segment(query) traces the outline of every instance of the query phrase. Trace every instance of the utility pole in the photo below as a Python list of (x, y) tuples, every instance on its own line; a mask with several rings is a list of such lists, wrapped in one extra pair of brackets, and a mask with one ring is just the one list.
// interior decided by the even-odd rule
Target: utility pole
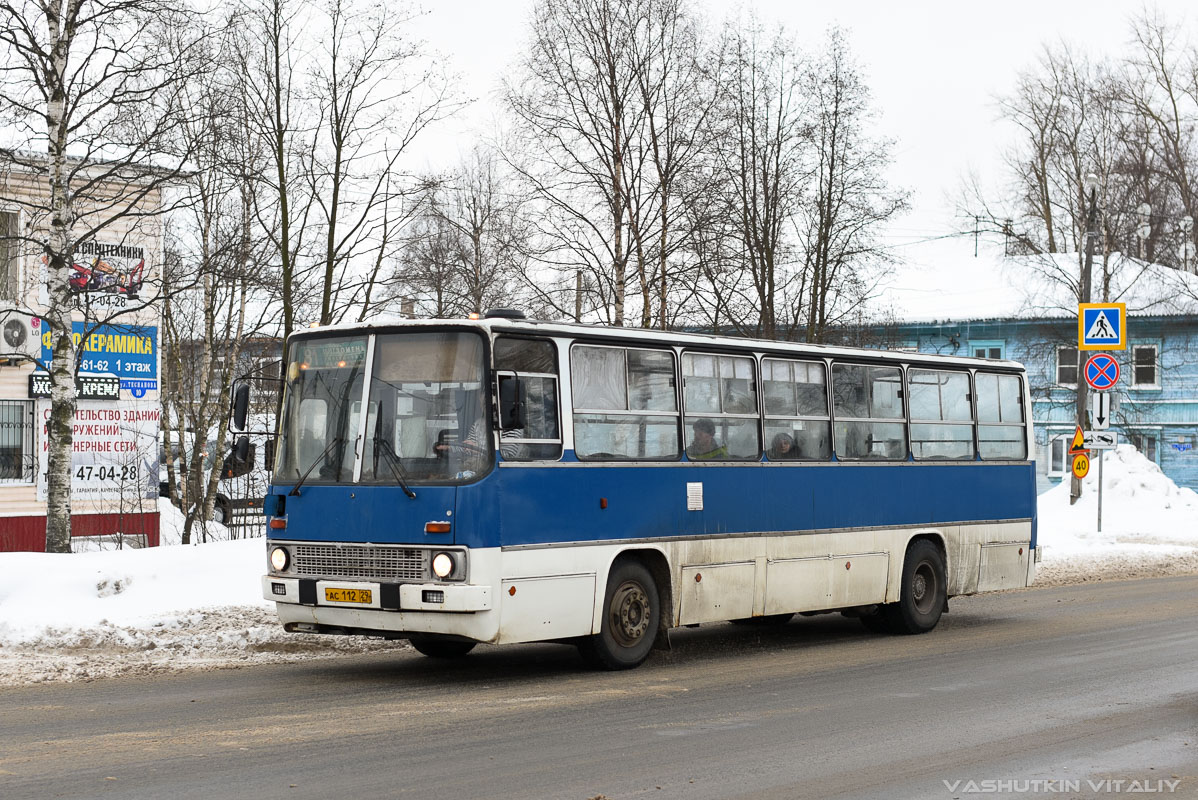
[[(1088, 173), (1085, 179), (1085, 188), (1089, 203), (1085, 235), (1085, 249), (1079, 302), (1084, 304), (1092, 302), (1092, 273), (1094, 244), (1097, 237), (1097, 193), (1099, 182), (1098, 176), (1094, 173)], [(1084, 379), (1085, 352), (1078, 346), (1076, 414), (1079, 426), (1087, 429), (1087, 385)], [(1070, 502), (1072, 506), (1082, 495), (1082, 482), (1080, 478), (1071, 477)]]

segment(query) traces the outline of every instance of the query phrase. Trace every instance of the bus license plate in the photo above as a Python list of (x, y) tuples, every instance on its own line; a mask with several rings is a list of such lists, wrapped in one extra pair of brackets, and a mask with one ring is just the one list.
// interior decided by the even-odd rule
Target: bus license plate
[(330, 602), (364, 604), (370, 604), (372, 601), (372, 590), (364, 589), (324, 588), (325, 601)]

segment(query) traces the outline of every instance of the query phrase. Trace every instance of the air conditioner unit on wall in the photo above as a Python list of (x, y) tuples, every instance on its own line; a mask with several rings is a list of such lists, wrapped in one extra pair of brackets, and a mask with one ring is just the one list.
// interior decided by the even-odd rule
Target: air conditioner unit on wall
[(42, 324), (40, 319), (21, 312), (0, 309), (0, 357), (23, 356), (36, 359), (40, 358), (42, 350)]

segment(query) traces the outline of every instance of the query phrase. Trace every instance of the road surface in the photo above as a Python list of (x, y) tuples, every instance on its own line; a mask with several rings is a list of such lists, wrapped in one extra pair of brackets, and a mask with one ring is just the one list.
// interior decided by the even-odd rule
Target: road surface
[(1198, 576), (1036, 589), (955, 599), (937, 631), (916, 637), (877, 636), (839, 615), (797, 619), (787, 625), (763, 628), (720, 624), (672, 632), (673, 650), (654, 653), (642, 668), (622, 673), (587, 672), (573, 650), (559, 645), (480, 647), (466, 659), (446, 664), (408, 653), (0, 690), (0, 798), (319, 798), (331, 800), (390, 798), (656, 798), (965, 798), (993, 794), (1044, 797), (1115, 797), (1139, 788), (1159, 789), (1164, 797), (1198, 797)]

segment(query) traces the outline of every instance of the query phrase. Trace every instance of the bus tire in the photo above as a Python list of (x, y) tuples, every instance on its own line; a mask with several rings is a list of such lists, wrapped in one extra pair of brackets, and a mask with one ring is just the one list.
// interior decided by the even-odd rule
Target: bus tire
[(232, 516), (231, 509), (228, 501), (221, 497), (218, 497), (214, 500), (212, 509), (211, 520), (225, 526), (230, 524)]
[(411, 637), (410, 642), (419, 653), (432, 658), (443, 659), (453, 659), (463, 657), (476, 647), (475, 642), (443, 638), (432, 635)]
[(646, 659), (657, 636), (661, 611), (657, 586), (649, 570), (639, 561), (626, 560), (616, 562), (609, 574), (602, 610), (601, 632), (585, 638), (578, 645), (580, 653), (586, 662), (597, 669), (620, 670), (636, 667)]
[(932, 542), (926, 539), (919, 539), (912, 542), (908, 548), (904, 562), (899, 602), (886, 605), (884, 610), (890, 631), (901, 634), (918, 634), (930, 631), (937, 625), (946, 601), (946, 568), (940, 549)]

